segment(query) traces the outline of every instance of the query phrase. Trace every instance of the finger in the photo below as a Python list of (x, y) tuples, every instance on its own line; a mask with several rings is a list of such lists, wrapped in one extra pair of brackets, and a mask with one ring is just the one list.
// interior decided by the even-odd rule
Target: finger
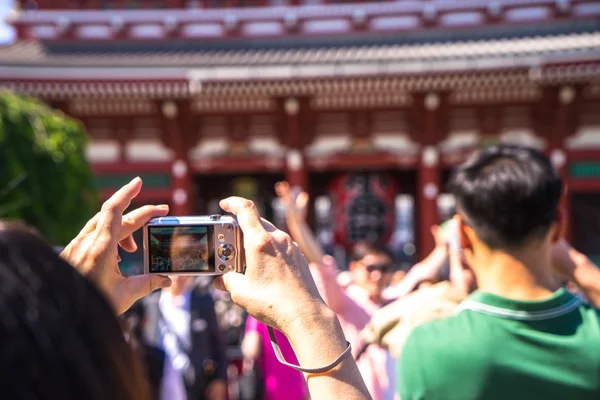
[(131, 182), (120, 189), (103, 204), (98, 221), (97, 228), (101, 230), (103, 234), (108, 234), (112, 240), (112, 238), (118, 238), (121, 227), (122, 215), (131, 202), (133, 198), (135, 198), (140, 191), (142, 186), (142, 182), (140, 178), (136, 176)]
[(124, 239), (119, 242), (120, 247), (124, 249), (126, 251), (131, 253), (136, 251), (138, 247), (132, 235), (130, 235)]
[(169, 206), (165, 204), (161, 205), (147, 205), (136, 209), (123, 216), (121, 223), (121, 228), (119, 234), (118, 240), (122, 241), (123, 240), (130, 236), (148, 222), (150, 219), (167, 215), (169, 211)]
[(221, 276), (219, 276), (213, 280), (213, 286), (217, 289), (223, 291), (227, 291), (227, 289), (223, 281), (223, 277)]
[(236, 196), (221, 200), (220, 205), (225, 211), (230, 212), (237, 216), (237, 219), (241, 229), (246, 234), (263, 235), (267, 233), (261, 221), (261, 218), (255, 205), (252, 201)]
[(81, 236), (86, 235), (94, 231), (96, 228), (97, 223), (100, 216), (100, 212), (98, 212), (90, 219), (82, 229), (79, 234)]
[(235, 272), (229, 272), (225, 274), (216, 278), (213, 282), (214, 287), (220, 290), (228, 292), (232, 295), (232, 300), (243, 307), (239, 302), (240, 298), (244, 298), (245, 289), (247, 284), (247, 278), (245, 275)]
[(171, 281), (169, 277), (149, 274), (145, 274), (143, 275), (131, 276), (122, 283), (122, 292), (127, 294), (132, 303), (147, 295), (155, 290), (168, 287), (171, 285)]
[(269, 221), (261, 217), (261, 222), (264, 228), (267, 232), (272, 233), (278, 231), (278, 228), (277, 228)]

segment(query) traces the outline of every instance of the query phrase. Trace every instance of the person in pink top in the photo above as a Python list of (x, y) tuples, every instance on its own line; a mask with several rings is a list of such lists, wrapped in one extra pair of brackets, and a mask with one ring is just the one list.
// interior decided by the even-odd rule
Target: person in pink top
[[(246, 325), (245, 336), (242, 345), (242, 349), (246, 363), (256, 363), (261, 370), (264, 381), (264, 395), (263, 400), (307, 400), (309, 396), (305, 379), (302, 373), (279, 362), (271, 345), (268, 329), (266, 325), (249, 316)], [(286, 360), (291, 363), (298, 364), (296, 356), (289, 342), (284, 335), (278, 331), (274, 330), (277, 341)]]
[[(297, 243), (310, 263), (312, 274), (321, 295), (330, 308), (337, 314), (346, 338), (351, 343), (355, 357), (363, 346), (359, 334), (370, 320), (372, 315), (384, 304), (383, 291), (390, 283), (393, 274), (392, 257), (384, 248), (364, 243), (357, 245), (354, 250), (350, 267), (352, 282), (346, 287), (341, 286), (336, 279), (339, 271), (334, 259), (325, 254), (305, 221), (306, 207), (308, 196), (304, 191), (295, 198), (286, 182), (279, 182), (275, 188), (286, 209), (286, 220), (290, 234)], [(376, 345), (371, 345), (357, 362), (358, 367), (373, 400), (394, 400), (395, 396), (395, 362), (388, 351)]]
[[(352, 345), (355, 357), (363, 346), (360, 336), (360, 332), (369, 322), (373, 314), (385, 304), (381, 293), (389, 283), (392, 275), (391, 264), (391, 259), (384, 250), (365, 243), (359, 243), (354, 250), (350, 268), (354, 281), (344, 290), (336, 281), (338, 270), (335, 260), (330, 256), (323, 256), (321, 263), (310, 263), (312, 275), (321, 295), (330, 308), (337, 314), (347, 339)], [(378, 346), (370, 345), (357, 361), (358, 367), (369, 391), (374, 400), (391, 400), (395, 398), (395, 362), (388, 351)]]

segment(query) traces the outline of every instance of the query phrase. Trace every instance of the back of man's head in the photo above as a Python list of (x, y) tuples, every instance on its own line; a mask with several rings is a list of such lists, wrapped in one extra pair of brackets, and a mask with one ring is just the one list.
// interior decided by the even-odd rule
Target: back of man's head
[(479, 151), (456, 170), (451, 179), (449, 189), (455, 195), (457, 211), (464, 217), (466, 223), (471, 226), (481, 241), (490, 248), (497, 249), (518, 248), (527, 245), (530, 241), (543, 238), (557, 218), (558, 206), (562, 191), (562, 182), (559, 174), (544, 154), (534, 149), (510, 145), (497, 145)]

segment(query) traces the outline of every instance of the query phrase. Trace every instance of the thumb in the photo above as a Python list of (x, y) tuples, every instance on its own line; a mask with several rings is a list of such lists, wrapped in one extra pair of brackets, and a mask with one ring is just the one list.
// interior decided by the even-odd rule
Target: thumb
[(238, 299), (245, 297), (247, 282), (247, 277), (241, 273), (233, 272), (229, 272), (225, 274), (216, 278), (213, 283), (214, 287), (220, 290), (229, 292), (232, 296), (234, 302), (238, 303)]
[(143, 275), (133, 276), (126, 279), (123, 283), (123, 291), (131, 298), (135, 301), (158, 289), (169, 287), (171, 285), (171, 281), (169, 277), (150, 274), (145, 274)]

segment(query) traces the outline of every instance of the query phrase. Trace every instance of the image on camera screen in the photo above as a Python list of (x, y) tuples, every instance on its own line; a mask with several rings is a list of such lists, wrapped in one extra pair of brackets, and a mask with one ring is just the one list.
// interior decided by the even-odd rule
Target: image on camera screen
[(149, 228), (149, 256), (150, 272), (156, 273), (163, 272), (209, 272), (214, 271), (214, 262), (212, 253), (212, 226), (180, 226), (176, 227), (171, 226), (167, 227), (153, 227)]

